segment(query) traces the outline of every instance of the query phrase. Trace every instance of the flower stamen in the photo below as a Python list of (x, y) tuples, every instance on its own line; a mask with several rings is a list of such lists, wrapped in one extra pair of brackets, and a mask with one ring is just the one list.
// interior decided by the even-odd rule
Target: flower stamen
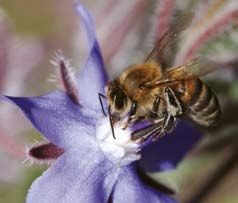
[(101, 149), (107, 158), (114, 163), (115, 163), (120, 166), (123, 166), (128, 165), (133, 162), (139, 159), (140, 159), (141, 155), (139, 154), (140, 148), (140, 143), (131, 139), (131, 132), (130, 128), (128, 128), (124, 130), (122, 128), (123, 123), (119, 122), (116, 122), (113, 127), (116, 134), (118, 135), (116, 140), (113, 138), (109, 120), (108, 116), (107, 118), (100, 120), (101, 121), (97, 124), (96, 135)]
[(41, 144), (37, 146), (32, 147), (28, 152), (28, 155), (33, 158), (41, 161), (44, 160), (54, 160), (58, 158), (58, 157), (64, 153), (64, 150), (61, 148), (60, 148), (52, 143), (44, 143), (46, 144)]
[(75, 76), (74, 70), (69, 61), (65, 59), (65, 58), (60, 51), (56, 55), (55, 59), (51, 61), (53, 65), (57, 67), (58, 69), (60, 80), (63, 87), (66, 93), (71, 99), (73, 102), (79, 105), (80, 105), (79, 94), (78, 96), (77, 80)]

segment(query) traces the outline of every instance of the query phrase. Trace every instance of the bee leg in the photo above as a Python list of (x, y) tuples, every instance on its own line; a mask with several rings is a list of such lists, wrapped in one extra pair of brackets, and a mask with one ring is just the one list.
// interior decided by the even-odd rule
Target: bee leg
[(183, 111), (182, 113), (182, 108), (179, 101), (174, 92), (171, 88), (167, 87), (165, 89), (164, 95), (165, 94), (166, 101), (167, 105), (167, 112), (169, 112), (172, 116), (176, 117), (180, 115), (182, 115)]
[(164, 116), (164, 120), (160, 132), (154, 139), (154, 141), (156, 141), (162, 136), (167, 133), (169, 133), (175, 128), (176, 122), (176, 117), (182, 114), (182, 108), (174, 92), (171, 88), (167, 87), (166, 87), (164, 92), (166, 100), (167, 106), (166, 112)]
[(98, 93), (98, 97), (100, 102), (101, 108), (104, 115), (106, 118), (107, 115), (104, 108), (102, 100), (102, 98), (105, 99), (107, 99), (107, 97), (101, 93)]
[(160, 99), (161, 100), (159, 96), (157, 96), (153, 104), (152, 111), (157, 114), (158, 112), (159, 107), (160, 103)]
[(159, 133), (153, 140), (153, 141), (157, 141), (160, 137), (167, 133), (169, 133), (175, 128), (176, 124), (176, 118), (171, 115), (172, 114), (166, 113), (166, 115), (165, 115), (163, 123)]
[(121, 129), (125, 130), (128, 126), (136, 113), (137, 109), (137, 104), (134, 100), (131, 105), (130, 112), (129, 111), (129, 116), (124, 127)]
[(158, 120), (154, 123), (142, 129), (140, 129), (132, 133), (132, 139), (135, 140), (139, 138), (143, 138), (145, 140), (151, 136), (153, 136), (153, 142), (157, 141), (160, 137), (161, 138), (164, 134), (169, 133), (175, 128), (176, 124), (176, 118), (171, 115), (172, 114), (167, 113), (164, 118)]
[(161, 119), (156, 122), (157, 123), (152, 123), (152, 124), (144, 128), (134, 131), (131, 135), (133, 140), (138, 140), (136, 139), (143, 138), (145, 140), (149, 137), (155, 133), (160, 131), (162, 126), (162, 119)]

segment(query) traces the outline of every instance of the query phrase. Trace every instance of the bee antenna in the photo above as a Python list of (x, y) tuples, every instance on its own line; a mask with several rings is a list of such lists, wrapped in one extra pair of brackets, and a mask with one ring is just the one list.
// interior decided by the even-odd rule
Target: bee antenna
[(116, 139), (113, 125), (112, 114), (111, 113), (110, 106), (108, 107), (109, 117), (110, 123), (112, 134), (114, 139)]
[(103, 113), (106, 118), (107, 115), (105, 111), (102, 100), (102, 97), (104, 99), (108, 98), (106, 96), (101, 93), (98, 93), (98, 95), (101, 107)]

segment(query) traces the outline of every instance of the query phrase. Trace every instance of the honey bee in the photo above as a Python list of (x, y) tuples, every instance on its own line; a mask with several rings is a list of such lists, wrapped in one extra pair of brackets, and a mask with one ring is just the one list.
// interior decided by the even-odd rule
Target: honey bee
[(207, 85), (199, 77), (204, 74), (203, 70), (197, 61), (193, 60), (181, 66), (171, 68), (164, 71), (158, 61), (161, 53), (166, 45), (167, 36), (165, 34), (159, 41), (147, 58), (143, 64), (137, 64), (129, 67), (124, 71), (115, 79), (109, 82), (106, 87), (106, 95), (108, 102), (110, 119), (112, 124), (128, 116), (126, 123), (124, 128), (137, 122), (145, 120), (151, 122), (151, 125), (135, 132), (132, 135), (134, 139), (141, 138), (147, 138), (153, 135), (155, 141), (161, 136), (172, 131), (176, 124), (178, 118), (188, 117), (197, 124), (208, 127), (213, 125), (217, 122), (220, 115), (220, 108), (217, 97)]

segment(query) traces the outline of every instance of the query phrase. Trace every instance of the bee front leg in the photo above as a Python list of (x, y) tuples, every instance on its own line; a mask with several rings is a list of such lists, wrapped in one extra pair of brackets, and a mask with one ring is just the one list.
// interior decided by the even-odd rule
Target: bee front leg
[(125, 130), (128, 126), (136, 113), (137, 109), (137, 104), (134, 100), (131, 105), (130, 112), (129, 111), (129, 116), (124, 127), (121, 129)]

